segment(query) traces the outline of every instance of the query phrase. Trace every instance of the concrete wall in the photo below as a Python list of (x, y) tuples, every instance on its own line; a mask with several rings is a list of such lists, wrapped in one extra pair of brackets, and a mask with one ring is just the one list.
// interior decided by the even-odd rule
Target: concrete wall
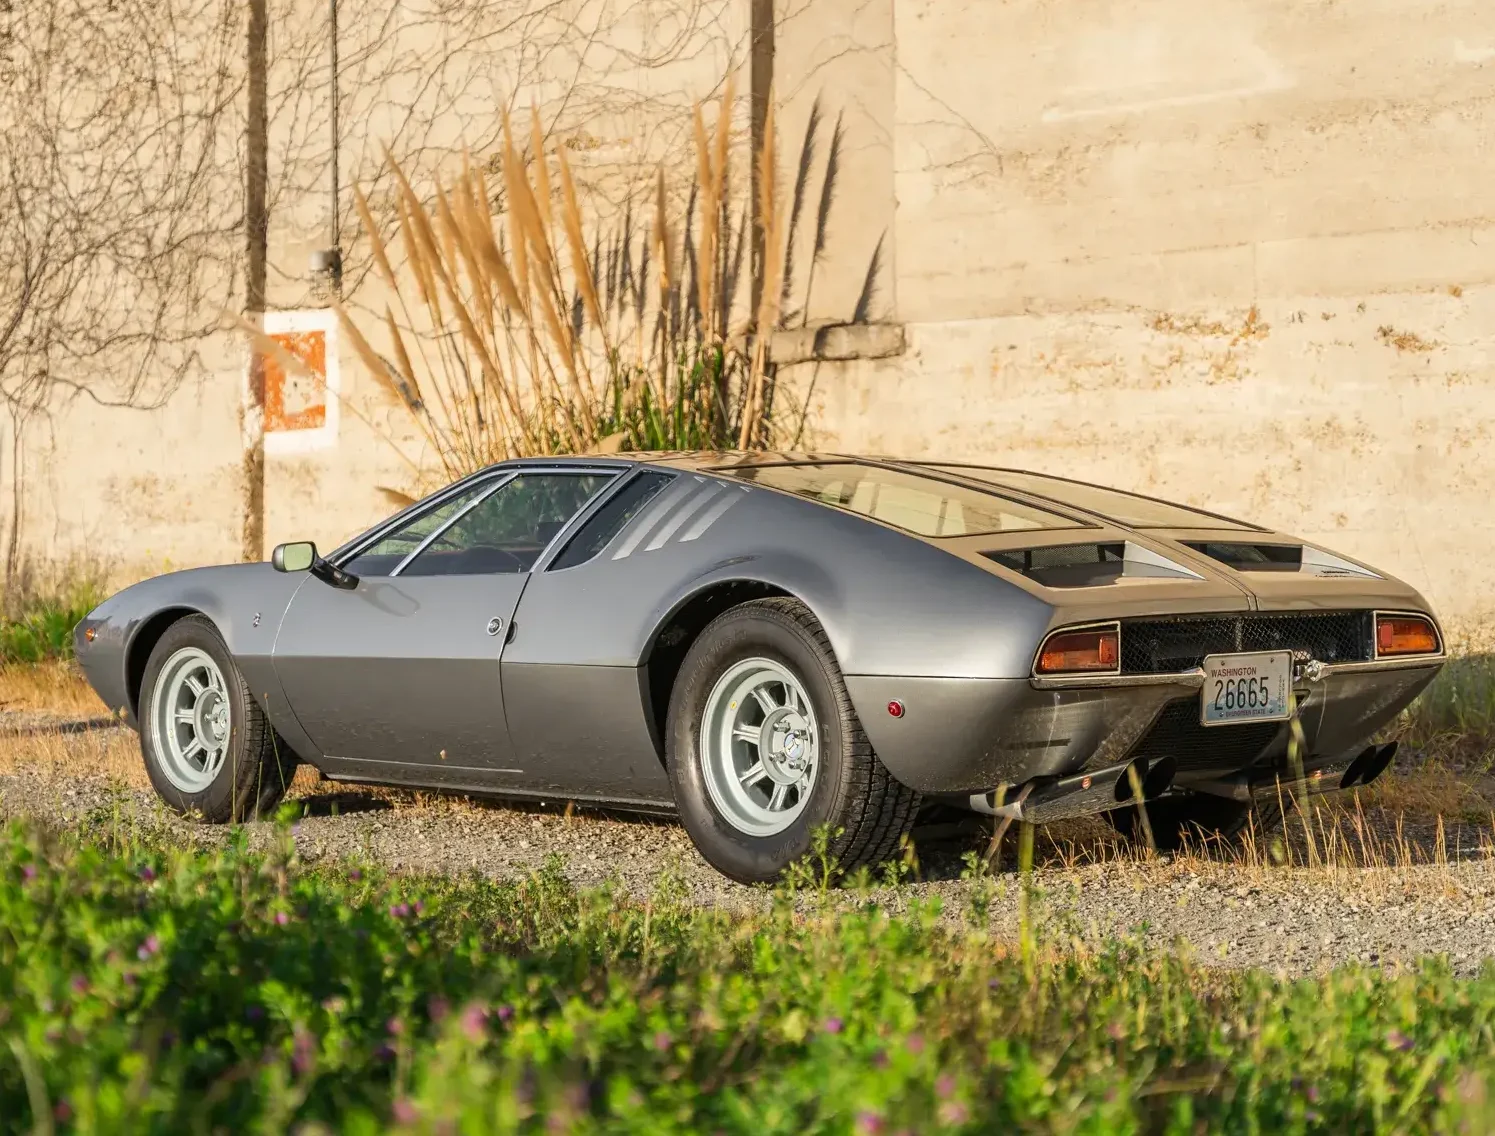
[[(785, 194), (793, 188), (813, 107), (819, 119), (792, 287), (793, 333), (862, 316), (865, 325), (838, 330), (835, 351), (777, 344), (786, 395), (809, 401), (809, 445), (994, 460), (1145, 490), (1260, 520), (1379, 564), (1421, 586), (1456, 630), (1495, 624), (1495, 373), (1487, 345), (1495, 331), (1495, 186), (1489, 178), (1495, 26), (1475, 0), (1304, 4), (1284, 0), (778, 0), (773, 69)], [(599, 171), (683, 153), (690, 106), (745, 57), (749, 2), (540, 5), (531, 23), (485, 40), (478, 25), (403, 29), (395, 46), (358, 55), (359, 92), (348, 122), (344, 176), (371, 176), (380, 139), (393, 132), (425, 159), (494, 128), (490, 88), (554, 114)], [(152, 419), (75, 406), (28, 453), (28, 541), (44, 554), (90, 543), (141, 569), (235, 555), (239, 358), (227, 340), (216, 371)], [(336, 450), (270, 461), (268, 540), (306, 534), (332, 543), (387, 510), (375, 487), (403, 476), (382, 435), (399, 434), (398, 416), (344, 351), (344, 388), (374, 427), (346, 415)], [(329, 225), (313, 52), (279, 79), (284, 127), (272, 285), (277, 304), (315, 304), (303, 266)], [(843, 130), (826, 250), (818, 260), (806, 250), (837, 120)], [(440, 62), (443, 80), (422, 89), (412, 77)], [(421, 89), (426, 126), (400, 110)], [(306, 1), (299, 16), (313, 32), (323, 6)], [(567, 81), (578, 74), (587, 98), (568, 103)]]
[[(1000, 461), (1141, 489), (1261, 520), (1377, 563), (1419, 585), (1450, 621), (1468, 628), (1495, 619), (1495, 372), (1488, 348), (1495, 330), (1495, 186), (1489, 178), (1495, 27), (1477, 2), (1302, 5), (1284, 0), (1016, 0), (1002, 4), (891, 0), (854, 8), (891, 17), (892, 66), (881, 29), (862, 40), (863, 74), (891, 75), (892, 96), (857, 102), (891, 109), (895, 312), (906, 350), (893, 358), (808, 363), (791, 369), (800, 390), (814, 373), (816, 440), (829, 447)], [(847, 207), (876, 215), (877, 202), (853, 197)]]

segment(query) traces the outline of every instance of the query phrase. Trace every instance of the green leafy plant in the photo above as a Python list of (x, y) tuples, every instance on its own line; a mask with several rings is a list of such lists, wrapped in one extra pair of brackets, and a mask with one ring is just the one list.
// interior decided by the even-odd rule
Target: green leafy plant
[(576, 891), (555, 863), (518, 882), (402, 878), (357, 865), (306, 867), (289, 844), (255, 854), (241, 832), (219, 850), (194, 852), (145, 825), (102, 814), (85, 840), (12, 824), (0, 842), (0, 1115), (13, 1130), (323, 1132), (898, 1132), (1487, 1131), (1495, 1116), (1495, 973), (1462, 981), (1437, 962), (1398, 976), (1353, 967), (1298, 981), (1199, 967), (1186, 957), (1153, 955), (1127, 940), (1089, 954), (1036, 930), (1021, 953), (994, 939), (980, 920), (950, 921), (929, 901), (892, 913), (862, 896), (849, 905), (820, 886), (827, 867), (811, 858), (802, 883), (756, 913), (695, 908), (671, 876), (642, 903), (609, 887)]

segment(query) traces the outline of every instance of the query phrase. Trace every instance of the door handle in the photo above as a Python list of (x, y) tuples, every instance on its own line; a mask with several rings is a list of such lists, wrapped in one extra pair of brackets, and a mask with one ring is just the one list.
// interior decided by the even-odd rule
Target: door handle
[(502, 631), (504, 624), (504, 620), (500, 617), (493, 617), (488, 621), (486, 631), (491, 636), (496, 636)]

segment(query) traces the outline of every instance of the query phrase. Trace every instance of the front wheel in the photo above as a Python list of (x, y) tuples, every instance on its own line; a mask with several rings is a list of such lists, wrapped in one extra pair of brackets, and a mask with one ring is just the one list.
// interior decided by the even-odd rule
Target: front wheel
[(148, 659), (140, 699), (140, 739), (146, 770), (159, 796), (174, 810), (217, 823), (250, 819), (263, 815), (281, 799), (295, 771), (297, 759), (277, 737), (262, 709), (253, 699), (215, 625), (204, 617), (192, 614), (169, 626)]
[(719, 616), (700, 635), (685, 658), (670, 701), (666, 753), (681, 820), (703, 856), (726, 876), (748, 883), (772, 881), (812, 850), (816, 829), (829, 828), (828, 854), (840, 872), (878, 863), (894, 855), (918, 813), (919, 795), (895, 780), (873, 752), (853, 708), (827, 638), (812, 614), (798, 601), (778, 598), (748, 602)]

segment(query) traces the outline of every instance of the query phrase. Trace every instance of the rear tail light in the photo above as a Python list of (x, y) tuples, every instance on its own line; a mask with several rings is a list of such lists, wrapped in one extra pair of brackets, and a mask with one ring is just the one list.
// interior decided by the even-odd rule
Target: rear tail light
[(1119, 670), (1119, 627), (1113, 626), (1056, 633), (1046, 640), (1040, 652), (1037, 668), (1039, 674), (1051, 674), (1113, 672)]
[(1430, 619), (1413, 615), (1377, 614), (1376, 619), (1376, 654), (1378, 658), (1430, 654), (1438, 654), (1440, 647), (1437, 632)]

